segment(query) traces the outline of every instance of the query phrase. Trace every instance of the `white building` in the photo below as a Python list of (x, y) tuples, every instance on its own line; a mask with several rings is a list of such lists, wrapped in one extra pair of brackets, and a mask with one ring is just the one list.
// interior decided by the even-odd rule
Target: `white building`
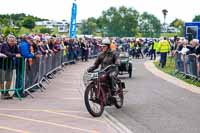
[[(63, 32), (69, 32), (69, 29), (70, 21), (65, 20), (59, 21), (49, 20), (51, 21), (38, 21), (35, 23), (37, 27), (38, 26), (45, 26), (46, 28), (53, 29), (54, 27), (58, 27), (58, 31), (62, 33)], [(81, 21), (77, 21), (77, 29), (80, 28), (81, 24)]]

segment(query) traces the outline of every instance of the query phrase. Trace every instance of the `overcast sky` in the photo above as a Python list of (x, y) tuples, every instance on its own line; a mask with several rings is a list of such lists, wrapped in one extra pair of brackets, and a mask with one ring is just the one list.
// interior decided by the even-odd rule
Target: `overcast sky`
[[(194, 16), (198, 14), (200, 14), (200, 0), (76, 0), (78, 5), (78, 10), (77, 19), (80, 20), (90, 17), (96, 17), (96, 18), (101, 15), (102, 11), (107, 9), (112, 6), (117, 7), (124, 5), (125, 6), (134, 8), (141, 13), (145, 11), (146, 11), (155, 15), (156, 16), (163, 22), (163, 18), (162, 9), (166, 8), (169, 12), (167, 16), (167, 21), (168, 23), (172, 21), (172, 20), (176, 18), (180, 18), (184, 20), (185, 21), (191, 21)], [(71, 8), (73, 0), (0, 0), (0, 12), (1, 14), (12, 13), (24, 13), (29, 14), (40, 17), (55, 20), (61, 20), (65, 19), (70, 20), (71, 12)]]

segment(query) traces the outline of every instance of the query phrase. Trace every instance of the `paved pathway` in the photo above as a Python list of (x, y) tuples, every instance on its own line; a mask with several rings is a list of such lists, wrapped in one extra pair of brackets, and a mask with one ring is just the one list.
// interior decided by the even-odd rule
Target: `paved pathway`
[(13, 133), (17, 132), (22, 133), (80, 133), (114, 133), (117, 131), (111, 126), (110, 126), (108, 121), (103, 118), (92, 118), (86, 110), (84, 102), (80, 90), (82, 86), (81, 85), (82, 76), (84, 71), (90, 63), (82, 63), (80, 62), (74, 65), (70, 65), (66, 66), (65, 71), (60, 73), (56, 75), (56, 79), (51, 80), (50, 85), (46, 85), (47, 89), (43, 92), (38, 91), (33, 94), (35, 98), (33, 99), (29, 97), (24, 99), (20, 101), (16, 99), (7, 101), (3, 100), (0, 100), (0, 133)]

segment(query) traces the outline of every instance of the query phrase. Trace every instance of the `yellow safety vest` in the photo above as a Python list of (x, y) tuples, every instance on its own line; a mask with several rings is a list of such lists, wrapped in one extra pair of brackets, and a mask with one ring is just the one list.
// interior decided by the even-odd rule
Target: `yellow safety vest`
[(62, 43), (61, 43), (64, 49), (63, 54), (63, 56), (66, 56), (67, 54), (66, 45), (65, 47), (63, 40)]
[(133, 49), (134, 47), (134, 43), (130, 43), (129, 46), (130, 44), (130, 49)]
[(159, 42), (158, 44), (158, 42), (154, 42), (154, 47), (152, 48), (156, 51), (158, 51)]
[(168, 41), (167, 40), (163, 40), (159, 42), (158, 51), (162, 53), (166, 53), (170, 51), (170, 45)]

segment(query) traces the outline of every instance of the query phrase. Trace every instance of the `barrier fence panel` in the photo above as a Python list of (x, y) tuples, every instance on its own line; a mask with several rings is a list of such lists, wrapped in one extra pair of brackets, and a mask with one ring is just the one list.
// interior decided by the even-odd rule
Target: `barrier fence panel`
[(185, 59), (183, 55), (182, 57), (182, 54), (177, 52), (175, 55), (175, 62), (176, 70), (181, 73), (184, 73), (184, 61)]
[(200, 81), (200, 57), (194, 54), (187, 55), (177, 52), (176, 51), (175, 58), (175, 63), (176, 71), (192, 78), (199, 79)]
[(196, 55), (188, 55), (187, 58), (188, 56), (187, 65), (187, 71), (188, 69), (187, 74), (187, 75), (191, 77), (197, 78), (197, 59)]
[(64, 54), (63, 53), (63, 58), (62, 61), (63, 59), (63, 64), (66, 64), (74, 62), (73, 53), (70, 52), (72, 51), (67, 51), (66, 55)]
[(57, 53), (53, 55), (52, 56), (52, 60), (51, 61), (52, 67), (50, 71), (52, 71), (56, 68), (56, 64), (55, 60), (56, 62)]
[(197, 56), (197, 61), (196, 59), (197, 65), (197, 72), (198, 80), (200, 80), (200, 56)]
[(46, 59), (45, 61), (46, 56), (42, 56), (40, 57), (39, 66), (39, 75), (38, 79), (40, 82), (43, 78), (46, 72), (46, 67), (45, 63)]
[(52, 65), (53, 55), (50, 54), (46, 59), (47, 59), (46, 62), (46, 74), (52, 70)]
[(27, 59), (25, 63), (26, 67), (25, 72), (25, 90), (27, 91), (32, 88), (38, 84), (39, 75), (40, 59), (41, 58), (35, 58), (31, 59)]
[(59, 67), (61, 65), (63, 52), (62, 50), (60, 51), (56, 54), (55, 63), (56, 65), (54, 69)]
[(23, 91), (24, 72), (24, 59), (22, 58), (0, 58), (0, 92), (2, 93), (6, 93), (10, 91), (14, 91), (16, 95), (17, 95), (19, 99), (21, 99), (20, 95), (20, 91)]
[(62, 65), (63, 54), (63, 50), (62, 49), (59, 53), (58, 59), (58, 63), (57, 67), (58, 67)]

